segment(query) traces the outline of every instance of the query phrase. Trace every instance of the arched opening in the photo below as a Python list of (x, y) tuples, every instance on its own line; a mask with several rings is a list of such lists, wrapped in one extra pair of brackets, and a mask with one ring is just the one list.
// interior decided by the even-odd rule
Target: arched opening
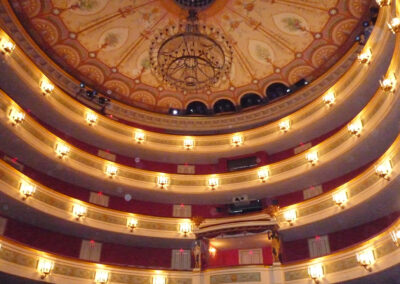
[(268, 99), (270, 101), (278, 98), (284, 96), (290, 92), (290, 90), (287, 86), (282, 83), (274, 83), (269, 86), (268, 87), (266, 91), (266, 95)]
[(220, 99), (222, 100), (219, 100), (214, 104), (213, 109), (214, 113), (219, 113), (232, 112), (236, 111), (236, 109), (233, 103), (229, 100), (225, 99)]
[(259, 95), (252, 93), (250, 93), (245, 95), (241, 98), (240, 103), (241, 107), (244, 108), (250, 107), (254, 106), (259, 105), (262, 103), (262, 99)]
[(206, 115), (207, 113), (207, 106), (203, 103), (198, 101), (194, 101), (194, 102), (189, 103), (186, 109), (186, 114), (192, 115), (193, 114), (202, 115)]

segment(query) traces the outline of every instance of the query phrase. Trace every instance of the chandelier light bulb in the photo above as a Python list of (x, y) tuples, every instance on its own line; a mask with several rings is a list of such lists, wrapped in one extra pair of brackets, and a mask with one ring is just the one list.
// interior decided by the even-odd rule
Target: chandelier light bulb
[(183, 144), (184, 148), (187, 150), (192, 150), (194, 147), (194, 140), (191, 138), (185, 138)]
[(400, 31), (400, 18), (398, 17), (394, 17), (396, 18), (392, 18), (392, 19), (388, 24), (389, 29), (391, 30), (393, 34), (399, 33)]
[(232, 136), (231, 140), (231, 144), (236, 147), (238, 147), (242, 145), (243, 143), (243, 136), (240, 134), (234, 134), (236, 135)]
[(40, 82), (40, 87), (42, 91), (42, 92), (44, 95), (47, 94), (51, 94), (54, 90), (55, 86), (49, 82), (46, 78), (43, 78)]
[(285, 133), (286, 132), (290, 130), (291, 126), (291, 121), (288, 119), (284, 120), (279, 123), (279, 128), (281, 131)]
[(322, 279), (324, 276), (324, 272), (322, 264), (316, 264), (308, 266), (308, 274), (309, 276), (316, 284), (319, 283), (320, 279)]
[(105, 174), (110, 178), (112, 178), (116, 177), (118, 170), (118, 169), (115, 165), (111, 164), (107, 164), (105, 168)]
[(157, 184), (159, 188), (163, 189), (167, 189), (168, 183), (169, 185), (169, 180), (168, 176), (163, 175), (159, 175), (158, 177), (157, 175)]
[(61, 142), (60, 142), (56, 144), (56, 146), (55, 151), (58, 158), (62, 159), (67, 156), (70, 152), (70, 147), (65, 144)]
[(390, 175), (392, 171), (392, 169), (391, 162), (388, 160), (380, 164), (375, 167), (376, 174), (380, 177), (387, 180), (390, 180)]
[(89, 126), (94, 126), (92, 125), (96, 124), (97, 120), (98, 120), (98, 116), (93, 112), (87, 112), (86, 115), (86, 120)]
[(131, 232), (133, 232), (133, 230), (137, 227), (138, 223), (138, 220), (136, 218), (130, 217), (132, 218), (128, 218), (127, 221), (127, 227), (130, 228)]
[(22, 195), (24, 200), (31, 196), (35, 193), (36, 189), (36, 185), (29, 183), (25, 181), (21, 181), (20, 183), (19, 190)]
[(391, 0), (376, 0), (376, 2), (380, 7), (389, 6), (391, 4)]
[(333, 194), (333, 200), (339, 207), (344, 208), (345, 203), (348, 201), (348, 196), (346, 191), (344, 190), (338, 192)]
[(107, 271), (101, 270), (97, 270), (95, 276), (95, 282), (100, 284), (104, 284), (108, 282), (109, 276), (109, 272)]
[(16, 109), (17, 108), (12, 108), (9, 110), (8, 117), (11, 122), (11, 125), (14, 126), (15, 126), (22, 123), (25, 119), (25, 113)]
[(217, 177), (210, 177), (208, 180), (208, 186), (209, 186), (211, 190), (215, 190), (219, 185), (219, 178)]
[(142, 131), (137, 130), (137, 132), (136, 130), (134, 134), (134, 138), (136, 142), (136, 143), (141, 144), (145, 141), (145, 133)]
[(2, 38), (4, 37), (0, 38), (0, 49), (1, 53), (6, 54), (10, 54), (14, 51), (15, 47), (15, 45), (10, 39)]
[(372, 270), (371, 267), (375, 261), (375, 257), (374, 253), (372, 249), (367, 249), (369, 250), (366, 250), (359, 252), (356, 254), (357, 262), (367, 270), (370, 271)]
[(306, 154), (306, 159), (312, 166), (316, 165), (319, 159), (318, 156), (318, 152), (316, 151), (312, 152), (310, 152)]
[(394, 93), (395, 91), (395, 87), (397, 83), (397, 80), (395, 75), (394, 74), (391, 76), (385, 77), (384, 79), (380, 81), (380, 85), (382, 90), (385, 92), (390, 93)]
[(372, 56), (372, 52), (370, 48), (368, 49), (362, 53), (359, 54), (357, 58), (360, 63), (365, 64), (369, 64), (371, 60)]
[(41, 275), (41, 279), (43, 279), (47, 277), (47, 275), (49, 275), (54, 266), (54, 262), (50, 260), (42, 258), (40, 258), (37, 265), (37, 269), (38, 271)]
[(258, 175), (259, 180), (263, 182), (267, 182), (266, 181), (269, 177), (269, 170), (266, 168), (260, 168), (257, 173)]
[(324, 95), (322, 99), (324, 103), (328, 106), (332, 106), (335, 102), (336, 98), (335, 97), (335, 93), (333, 91), (329, 91), (328, 93)]
[(185, 223), (180, 223), (179, 225), (179, 229), (180, 233), (181, 233), (185, 236), (183, 237), (187, 237), (187, 235), (191, 232), (192, 228), (192, 224), (188, 222), (183, 222)]
[(78, 220), (86, 215), (87, 211), (87, 208), (79, 204), (74, 204), (73, 207), (73, 215), (75, 216), (76, 220)]
[(358, 120), (355, 121), (348, 125), (348, 129), (349, 133), (355, 136), (360, 137), (362, 129), (363, 128), (362, 121), (358, 119)]
[(290, 226), (293, 226), (294, 222), (297, 218), (297, 213), (295, 209), (290, 209), (292, 210), (288, 210), (283, 213), (285, 221), (289, 223)]
[(397, 247), (400, 247), (400, 228), (396, 228), (398, 229), (393, 230), (390, 234), (392, 238), (393, 241)]

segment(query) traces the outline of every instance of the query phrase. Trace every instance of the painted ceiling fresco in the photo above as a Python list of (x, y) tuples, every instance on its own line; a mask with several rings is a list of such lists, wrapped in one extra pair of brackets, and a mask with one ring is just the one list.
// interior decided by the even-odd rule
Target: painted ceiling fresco
[(343, 45), (350, 40), (350, 36), (368, 9), (371, 0), (217, 0), (205, 10), (199, 13), (199, 18), (210, 26), (214, 26), (224, 32), (234, 48), (233, 64), (230, 76), (212, 89), (199, 94), (176, 91), (156, 79), (151, 72), (148, 53), (151, 39), (158, 30), (177, 23), (187, 16), (187, 12), (176, 4), (174, 0), (12, 0), (10, 3), (28, 32), (48, 55), (72, 75), (114, 98), (128, 104), (156, 111), (164, 111), (169, 108), (184, 108), (190, 101), (200, 100), (210, 107), (217, 99), (226, 98), (237, 104), (241, 95), (247, 91), (263, 94), (267, 85), (280, 81), (288, 86), (303, 78), (327, 69), (326, 63), (331, 57), (345, 52)]

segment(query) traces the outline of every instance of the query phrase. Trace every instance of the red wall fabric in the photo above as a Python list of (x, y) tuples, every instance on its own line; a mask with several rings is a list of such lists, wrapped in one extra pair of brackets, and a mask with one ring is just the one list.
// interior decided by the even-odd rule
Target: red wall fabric
[(217, 250), (216, 256), (212, 257), (210, 255), (208, 262), (208, 267), (210, 268), (223, 267), (231, 266), (235, 266), (239, 265), (239, 254), (237, 249), (232, 249), (234, 250)]
[(273, 263), (272, 248), (270, 247), (264, 247), (263, 249), (262, 247), (263, 259), (263, 264), (266, 265), (272, 265)]
[(171, 265), (172, 251), (171, 249), (155, 248), (143, 248), (133, 247), (116, 244), (104, 243), (102, 247), (102, 250), (100, 262), (110, 264), (122, 265), (126, 265), (138, 267), (142, 267), (160, 269), (170, 269)]
[(287, 262), (300, 260), (304, 259), (309, 258), (309, 254), (308, 243), (307, 239), (300, 239), (302, 240), (297, 240), (288, 242), (284, 242), (282, 245), (282, 262), (285, 263)]
[(35, 227), (10, 219), (8, 219), (4, 236), (18, 242), (36, 249), (64, 256), (78, 258), (80, 253), (80, 249), (82, 240), (79, 238), (45, 230)]

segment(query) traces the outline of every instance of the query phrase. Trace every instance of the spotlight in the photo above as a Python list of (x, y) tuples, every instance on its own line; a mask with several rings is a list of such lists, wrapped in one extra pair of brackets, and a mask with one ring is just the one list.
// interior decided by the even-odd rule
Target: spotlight
[(174, 115), (178, 115), (179, 114), (179, 110), (177, 109), (172, 108), (170, 109), (169, 110), (169, 114)]
[(85, 84), (84, 83), (80, 83), (80, 88), (85, 88)]

